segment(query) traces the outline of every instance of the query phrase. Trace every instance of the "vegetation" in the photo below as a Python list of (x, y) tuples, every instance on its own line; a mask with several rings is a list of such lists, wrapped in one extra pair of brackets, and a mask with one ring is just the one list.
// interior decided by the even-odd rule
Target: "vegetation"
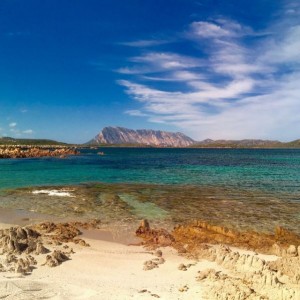
[(8, 137), (4, 137), (0, 138), (0, 145), (27, 145), (46, 146), (53, 146), (53, 145), (57, 146), (59, 145), (64, 146), (68, 145), (68, 144), (52, 140), (44, 139), (19, 139)]

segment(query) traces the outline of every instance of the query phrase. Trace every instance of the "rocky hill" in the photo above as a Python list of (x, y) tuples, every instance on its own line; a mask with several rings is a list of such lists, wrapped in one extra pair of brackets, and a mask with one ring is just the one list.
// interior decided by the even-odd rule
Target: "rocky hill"
[(284, 143), (278, 142), (280, 141), (266, 140), (254, 139), (232, 140), (215, 140), (207, 139), (193, 144), (193, 147), (206, 148), (267, 148), (276, 147)]
[(161, 147), (188, 147), (195, 143), (195, 141), (189, 137), (179, 132), (175, 132), (177, 133), (163, 131), (149, 130), (144, 129), (140, 130), (134, 130), (121, 127), (105, 127), (95, 138), (87, 143), (95, 145), (108, 144), (114, 145), (123, 144), (130, 144), (134, 145), (135, 144), (152, 146)]
[(195, 142), (191, 147), (198, 148), (300, 148), (300, 140), (297, 140), (289, 142), (282, 142), (275, 140), (266, 140), (254, 139), (232, 140), (215, 140), (207, 139), (199, 142)]
[(0, 145), (36, 145), (41, 146), (46, 145), (44, 146), (57, 145), (68, 145), (65, 143), (47, 139), (24, 139), (8, 137), (0, 137)]

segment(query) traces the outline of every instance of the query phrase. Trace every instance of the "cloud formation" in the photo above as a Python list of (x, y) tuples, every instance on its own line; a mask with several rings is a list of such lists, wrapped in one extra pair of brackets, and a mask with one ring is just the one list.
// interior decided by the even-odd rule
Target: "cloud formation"
[[(128, 115), (148, 118), (149, 122), (164, 123), (173, 125), (190, 134), (197, 139), (216, 138), (270, 138), (286, 140), (295, 139), (300, 137), (300, 62), (300, 11), (298, 6), (292, 6), (291, 2), (282, 9), (281, 18), (272, 24), (262, 32), (256, 32), (248, 26), (229, 19), (221, 18), (210, 21), (201, 20), (191, 23), (183, 36), (188, 47), (193, 48), (194, 52), (199, 48), (199, 55), (188, 56), (178, 52), (149, 51), (145, 49), (141, 55), (128, 59), (128, 66), (119, 69), (118, 73), (128, 77), (117, 82), (124, 87), (127, 94), (140, 103), (137, 109), (125, 111)], [(169, 82), (174, 83), (173, 89), (169, 87)]]

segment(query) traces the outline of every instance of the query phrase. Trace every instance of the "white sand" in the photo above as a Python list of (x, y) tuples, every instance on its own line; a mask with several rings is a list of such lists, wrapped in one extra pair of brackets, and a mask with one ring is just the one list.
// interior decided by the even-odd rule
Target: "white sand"
[[(155, 299), (154, 293), (162, 299), (201, 299), (201, 285), (196, 280), (197, 272), (208, 267), (216, 267), (215, 263), (198, 263), (184, 271), (178, 270), (179, 263), (194, 263), (177, 255), (175, 250), (168, 248), (162, 248), (163, 256), (166, 262), (157, 268), (147, 271), (143, 270), (143, 263), (156, 257), (139, 246), (128, 246), (112, 242), (86, 239), (91, 247), (72, 246), (75, 251), (70, 260), (55, 268), (39, 265), (46, 260), (44, 256), (40, 256), (38, 268), (34, 270), (31, 275), (25, 277), (12, 273), (0, 273), (0, 299), (18, 300), (23, 299), (120, 299)], [(178, 290), (187, 284), (189, 290), (182, 292)], [(148, 291), (142, 293), (138, 292), (144, 289)]]
[[(140, 246), (128, 246), (103, 239), (110, 239), (112, 236), (90, 230), (88, 234), (84, 232), (83, 239), (92, 246), (86, 247), (69, 243), (76, 253), (71, 255), (71, 260), (64, 262), (60, 266), (52, 268), (42, 265), (46, 260), (46, 255), (35, 256), (38, 262), (37, 267), (30, 275), (24, 276), (16, 273), (4, 272), (0, 273), (0, 299), (13, 300), (57, 299), (71, 300), (75, 299), (112, 300), (141, 299), (185, 299), (196, 300), (207, 299), (211, 300), (220, 299), (242, 299), (246, 287), (241, 285), (249, 284), (255, 286), (257, 294), (253, 294), (249, 299), (258, 299), (259, 294), (272, 295), (273, 299), (279, 300), (288, 299), (298, 300), (300, 296), (300, 289), (293, 284), (277, 284), (275, 280), (269, 280), (274, 275), (271, 270), (265, 268), (257, 259), (268, 261), (278, 260), (277, 256), (256, 254), (254, 252), (231, 247), (232, 250), (248, 257), (244, 262), (243, 258), (237, 262), (232, 259), (233, 252), (226, 254), (225, 258), (221, 251), (216, 257), (224, 257), (222, 261), (217, 263), (204, 260), (195, 262), (178, 255), (175, 249), (169, 248), (161, 248), (165, 262), (154, 269), (144, 271), (144, 262), (157, 258), (154, 254)], [(197, 281), (198, 272), (207, 270), (212, 269), (228, 275), (227, 279), (209, 277), (205, 280)], [(192, 264), (186, 271), (178, 270), (180, 264)], [(257, 278), (257, 271), (263, 270), (264, 274)], [(217, 252), (222, 250), (222, 246), (214, 246)], [(0, 224), (0, 228), (9, 227), (9, 224)], [(212, 291), (217, 292), (219, 296), (216, 298)], [(102, 241), (94, 237), (103, 237)], [(251, 283), (252, 275), (255, 280)], [(238, 298), (234, 297), (239, 293)], [(228, 293), (233, 296), (228, 297)], [(243, 278), (247, 279), (244, 283)]]

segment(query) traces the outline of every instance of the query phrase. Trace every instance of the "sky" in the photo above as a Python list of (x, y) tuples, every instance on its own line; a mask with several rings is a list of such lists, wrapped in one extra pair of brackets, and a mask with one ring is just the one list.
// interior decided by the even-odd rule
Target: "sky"
[(104, 126), (120, 126), (135, 129), (152, 129), (183, 132), (196, 140), (210, 139), (237, 139), (252, 138), (288, 141), (300, 138), (300, 2), (292, 0), (73, 0), (0, 0), (0, 136), (10, 136), (20, 138), (46, 138), (75, 143), (82, 143), (92, 139)]

